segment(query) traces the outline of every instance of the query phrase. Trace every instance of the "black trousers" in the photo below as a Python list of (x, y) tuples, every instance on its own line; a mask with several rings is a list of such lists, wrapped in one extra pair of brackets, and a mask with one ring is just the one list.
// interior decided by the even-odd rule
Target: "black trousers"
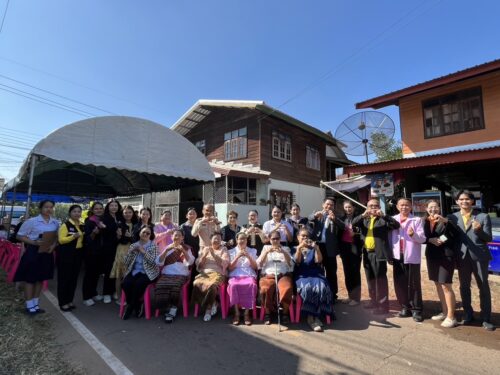
[(142, 273), (137, 273), (134, 277), (131, 272), (130, 272), (124, 279), (122, 283), (122, 288), (126, 295), (127, 305), (131, 306), (135, 310), (139, 309), (141, 302), (141, 300), (148, 285), (152, 282), (146, 274)]
[(338, 298), (337, 294), (338, 294), (337, 268), (337, 261), (336, 257), (329, 257), (327, 254), (326, 248), (324, 243), (318, 243), (323, 259), (323, 265), (325, 269), (325, 273), (331, 289), (333, 295), (333, 299), (335, 302)]
[(109, 276), (114, 261), (114, 257), (111, 252), (101, 251), (103, 252), (88, 251), (84, 257), (85, 271), (82, 289), (83, 299), (85, 300), (90, 299), (98, 294), (97, 290), (97, 286), (100, 275), (104, 274), (103, 289), (103, 295), (112, 295), (115, 291), (115, 279), (110, 279)]
[(458, 265), (458, 271), (460, 283), (460, 293), (465, 314), (472, 318), (473, 310), (471, 304), (471, 282), (472, 274), (474, 275), (479, 291), (481, 314), (482, 321), (490, 322), (491, 316), (491, 294), (488, 279), (488, 267), (489, 261), (474, 261), (468, 251), (465, 258), (459, 260)]
[(414, 312), (422, 312), (423, 308), (421, 282), (421, 264), (405, 264), (403, 260), (393, 259), (393, 270), (394, 286), (397, 299), (402, 308), (410, 309)]
[(360, 270), (361, 262), (361, 255), (356, 254), (355, 249), (353, 249), (353, 245), (350, 243), (342, 242), (340, 249), (340, 256), (342, 261), (346, 288), (348, 292), (349, 299), (354, 300), (359, 302), (361, 298), (361, 274)]
[(73, 301), (84, 253), (84, 249), (70, 249), (66, 248), (60, 251), (58, 250), (56, 254), (57, 276), (57, 294), (59, 306), (63, 306), (73, 302)]
[(387, 267), (387, 262), (384, 260), (378, 260), (374, 251), (369, 252), (363, 249), (363, 266), (365, 270), (368, 286), (369, 295), (372, 302), (385, 310), (389, 308), (388, 290)]

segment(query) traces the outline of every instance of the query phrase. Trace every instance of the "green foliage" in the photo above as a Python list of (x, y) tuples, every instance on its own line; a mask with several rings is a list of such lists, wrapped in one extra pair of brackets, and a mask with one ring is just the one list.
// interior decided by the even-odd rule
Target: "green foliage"
[(392, 160), (400, 159), (403, 157), (402, 146), (401, 142), (397, 141), (381, 132), (376, 132), (371, 135), (371, 148), (374, 152), (376, 156), (375, 162), (387, 161)]

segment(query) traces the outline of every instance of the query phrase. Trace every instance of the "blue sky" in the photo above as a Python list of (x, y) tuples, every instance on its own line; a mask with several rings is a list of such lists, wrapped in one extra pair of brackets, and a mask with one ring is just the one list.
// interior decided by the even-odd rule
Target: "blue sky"
[[(23, 149), (51, 131), (85, 117), (24, 98), (4, 90), (18, 89), (97, 115), (107, 115), (103, 111), (81, 105), (17, 83), (14, 79), (116, 114), (142, 117), (170, 126), (198, 99), (258, 99), (322, 130), (334, 132), (342, 120), (356, 112), (353, 105), (357, 102), (500, 57), (500, 34), (498, 30), (499, 2), (454, 0), (392, 1), (273, 1), (199, 0), (169, 1), (69, 1), (57, 0), (32, 1), (10, 0), (0, 38), (0, 175), (12, 179), (27, 151)], [(382, 110), (399, 123), (397, 107), (389, 107)], [(8, 1), (0, 0), (0, 17)]]

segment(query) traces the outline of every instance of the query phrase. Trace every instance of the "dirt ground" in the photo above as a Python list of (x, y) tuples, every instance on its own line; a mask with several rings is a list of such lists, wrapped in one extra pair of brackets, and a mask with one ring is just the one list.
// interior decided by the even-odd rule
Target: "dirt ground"
[(62, 349), (54, 338), (53, 322), (54, 316), (47, 313), (37, 315), (33, 317), (29, 316), (24, 312), (22, 294), (16, 292), (14, 284), (7, 284), (4, 271), (0, 271), (0, 374), (48, 374), (75, 375), (84, 374), (83, 369), (64, 360)]
[[(475, 313), (476, 322), (471, 326), (462, 326), (452, 329), (444, 329), (439, 326), (440, 322), (430, 321), (430, 317), (441, 311), (441, 307), (434, 283), (428, 279), (426, 261), (423, 257), (421, 271), (422, 289), (424, 304), (424, 324), (433, 324), (438, 329), (455, 339), (470, 342), (482, 346), (494, 349), (500, 349), (500, 342), (497, 335), (493, 335), (481, 328), (481, 322), (479, 318), (479, 292), (473, 276), (472, 281), (472, 303)], [(492, 322), (495, 326), (500, 327), (500, 275), (489, 274), (489, 279), (492, 301)], [(390, 308), (395, 313), (401, 309), (396, 300), (392, 272), (392, 267), (388, 264), (388, 269)], [(455, 293), (457, 304), (456, 317), (459, 322), (462, 318), (463, 311), (461, 307), (461, 300), (459, 288), (458, 271), (455, 270), (453, 281), (453, 289)], [(347, 298), (347, 291), (345, 287), (343, 268), (341, 259), (338, 257), (338, 279), (339, 291), (338, 295), (339, 299)], [(362, 286), (362, 300), (369, 300), (366, 280), (363, 269), (361, 266)]]

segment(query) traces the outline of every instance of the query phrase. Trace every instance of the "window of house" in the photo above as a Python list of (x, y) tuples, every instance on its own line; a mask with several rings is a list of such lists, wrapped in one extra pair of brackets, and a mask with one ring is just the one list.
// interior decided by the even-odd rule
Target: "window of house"
[(228, 202), (238, 204), (247, 204), (256, 205), (256, 179), (238, 177), (234, 177), (228, 176)]
[(231, 160), (243, 158), (247, 157), (247, 127), (224, 133), (224, 144), (225, 160)]
[(441, 97), (428, 100), (423, 102), (424, 124), (424, 130), (425, 138), (432, 138), (451, 134), (467, 132), (480, 129), (484, 129), (481, 88), (475, 88), (462, 91)]
[(314, 147), (308, 146), (306, 146), (306, 167), (311, 169), (320, 170), (320, 155), (318, 149)]
[(291, 139), (288, 135), (275, 131), (273, 131), (272, 141), (273, 153), (273, 158), (275, 158), (291, 162), (292, 158), (292, 154)]
[(199, 151), (205, 155), (206, 155), (206, 144), (205, 140), (200, 140), (195, 143), (195, 145), (198, 149)]

